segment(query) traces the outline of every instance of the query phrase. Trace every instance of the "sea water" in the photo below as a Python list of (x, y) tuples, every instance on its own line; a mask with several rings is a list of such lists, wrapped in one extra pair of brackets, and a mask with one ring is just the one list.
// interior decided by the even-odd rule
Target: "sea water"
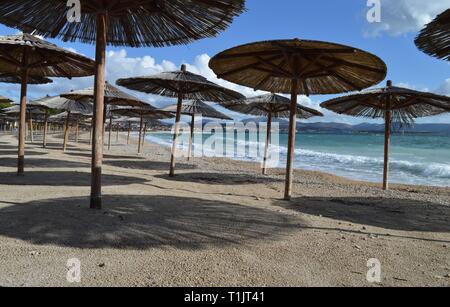
[[(297, 138), (295, 156), (295, 167), (301, 169), (326, 172), (352, 179), (357, 179), (375, 182), (382, 181), (383, 172), (384, 134), (318, 134), (298, 133)], [(393, 135), (390, 152), (390, 182), (399, 183), (440, 186), (450, 186), (450, 136), (430, 135)], [(288, 135), (281, 133), (279, 137), (279, 145), (271, 146), (270, 151), (279, 153), (278, 167), (285, 167), (287, 154)], [(171, 146), (172, 136), (168, 133), (153, 133), (148, 136), (149, 141), (155, 142), (167, 146)], [(256, 161), (261, 158), (239, 156), (235, 159)], [(262, 149), (264, 142), (264, 138), (261, 134), (260, 139)], [(231, 138), (237, 143), (232, 134), (226, 136), (227, 139)], [(204, 135), (203, 140), (207, 139), (211, 135)]]

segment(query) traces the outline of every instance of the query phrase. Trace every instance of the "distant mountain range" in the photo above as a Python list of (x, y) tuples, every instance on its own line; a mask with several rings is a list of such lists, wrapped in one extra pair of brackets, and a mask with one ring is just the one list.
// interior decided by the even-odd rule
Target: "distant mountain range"
[[(297, 130), (300, 131), (314, 133), (335, 133), (344, 134), (367, 133), (384, 133), (384, 124), (379, 124), (365, 123), (356, 125), (352, 125), (341, 123), (333, 123), (335, 122), (327, 123), (303, 123), (299, 122), (297, 125)], [(399, 133), (428, 134), (437, 134), (450, 135), (450, 124), (415, 124), (411, 126), (397, 127), (394, 130)], [(282, 120), (277, 120), (280, 126), (280, 130), (288, 130), (288, 120)], [(260, 118), (255, 119), (249, 119), (244, 121), (244, 123), (251, 122), (266, 122), (266, 119)]]
[[(375, 133), (384, 133), (384, 124), (380, 124), (364, 123), (356, 125), (352, 125), (343, 123), (337, 123), (333, 122), (325, 123), (320, 122), (316, 123), (307, 123), (297, 122), (297, 130), (301, 132), (314, 133), (354, 134)], [(415, 124), (411, 126), (399, 127), (394, 128), (394, 133), (421, 134), (446, 135), (450, 135), (450, 124)], [(289, 124), (287, 120), (281, 119), (274, 119), (274, 121), (279, 123), (280, 130), (285, 132), (288, 130)], [(265, 123), (267, 118), (252, 118), (243, 120), (244, 125), (250, 122), (261, 123)], [(217, 122), (214, 120), (203, 119), (203, 123), (204, 125), (211, 122)], [(172, 125), (164, 122), (161, 125), (165, 125), (169, 128)]]

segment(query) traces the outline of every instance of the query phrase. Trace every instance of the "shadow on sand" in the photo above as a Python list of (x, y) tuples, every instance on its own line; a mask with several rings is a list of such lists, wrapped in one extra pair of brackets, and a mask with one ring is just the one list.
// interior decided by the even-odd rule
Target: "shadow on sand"
[(175, 247), (181, 249), (201, 249), (211, 245), (241, 244), (249, 240), (272, 240), (298, 227), (299, 220), (295, 219), (295, 226), (289, 216), (274, 212), (225, 202), (191, 198), (164, 196), (139, 196), (104, 196), (105, 211), (95, 211), (87, 208), (88, 198), (69, 198), (42, 200), (23, 204), (19, 204), (0, 209), (0, 235), (27, 241), (33, 244), (51, 245), (80, 248), (96, 248), (144, 249), (161, 246)]
[[(79, 187), (88, 187), (91, 183), (91, 175), (88, 169), (86, 172), (66, 171), (37, 171), (25, 169), (25, 176), (19, 176), (15, 173), (2, 173), (0, 177), (0, 185), (13, 185), (36, 186), (56, 186)], [(148, 181), (144, 179), (134, 177), (111, 175), (103, 174), (102, 179), (102, 186), (116, 186), (136, 184), (142, 184)]]
[(173, 181), (188, 182), (201, 183), (206, 184), (229, 185), (235, 185), (258, 184), (265, 184), (278, 182), (282, 182), (282, 180), (271, 177), (265, 177), (254, 174), (241, 174), (219, 173), (178, 173), (175, 177), (171, 177), (168, 175), (159, 175), (154, 177), (158, 178)]
[[(86, 168), (91, 167), (89, 163), (66, 161), (55, 159), (31, 158), (25, 157), (25, 167), (28, 168)], [(6, 158), (0, 158), (0, 166), (7, 167), (17, 167), (17, 158)]]
[[(111, 160), (109, 161), (105, 161), (104, 164), (110, 166), (119, 167), (129, 169), (147, 170), (166, 171), (168, 172), (170, 168), (170, 162), (164, 162), (145, 160), (138, 161), (122, 160)], [(195, 169), (197, 168), (195, 165), (179, 163), (176, 168), (183, 170)]]
[[(18, 151), (16, 150), (1, 150), (0, 148), (0, 156), (12, 156), (17, 157), (18, 153)], [(44, 156), (48, 154), (44, 152), (38, 152), (30, 150), (26, 150), (25, 155), (25, 157), (30, 156)], [(6, 158), (1, 158), (4, 159)]]
[[(138, 157), (140, 156), (130, 154), (129, 156), (112, 155), (108, 154), (104, 154), (103, 157), (106, 159), (133, 159), (138, 160), (145, 159), (142, 157)], [(87, 158), (91, 158), (93, 154), (89, 153), (84, 153), (73, 151), (75, 152), (69, 152), (65, 154), (67, 155), (77, 157)]]
[(282, 207), (295, 210), (302, 213), (311, 215), (320, 216), (336, 220), (393, 230), (404, 231), (437, 232), (450, 232), (450, 206), (446, 206), (433, 203), (401, 199), (365, 198), (335, 198), (306, 197), (293, 199), (291, 202), (281, 202), (276, 204)]

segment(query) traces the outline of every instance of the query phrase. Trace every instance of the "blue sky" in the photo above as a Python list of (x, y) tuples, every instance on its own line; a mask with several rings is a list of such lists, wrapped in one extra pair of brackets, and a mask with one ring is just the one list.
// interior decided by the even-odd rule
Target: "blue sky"
[[(437, 14), (450, 6), (450, 0), (382, 0), (381, 24), (369, 24), (366, 18), (368, 9), (366, 0), (318, 0), (314, 1), (294, 0), (247, 0), (248, 11), (236, 19), (229, 29), (216, 38), (203, 40), (190, 45), (156, 49), (152, 48), (109, 48), (108, 79), (113, 83), (117, 78), (153, 73), (178, 67), (181, 63), (188, 63), (191, 70), (205, 75), (213, 81), (217, 81), (207, 67), (208, 58), (225, 49), (241, 44), (262, 40), (290, 38), (299, 38), (330, 41), (349, 45), (369, 51), (381, 57), (387, 64), (389, 69), (388, 76), (394, 83), (422, 90), (437, 91), (450, 96), (450, 83), (449, 64), (432, 58), (418, 51), (414, 44), (414, 38), (420, 28)], [(52, 85), (31, 87), (30, 98), (38, 98), (47, 94), (57, 94), (68, 90), (92, 85), (91, 78), (82, 80), (64, 81), (59, 80)], [(94, 46), (75, 43), (65, 43), (53, 39), (56, 44), (73, 49), (90, 57), (94, 57)], [(18, 86), (2, 85), (0, 94), (16, 98), (18, 94)], [(321, 121), (341, 121), (354, 123), (362, 121), (344, 117), (338, 117), (327, 112), (327, 116)], [(310, 100), (303, 98), (304, 103), (314, 107), (331, 96), (313, 96)], [(157, 105), (162, 105), (173, 102), (165, 99), (138, 95)], [(16, 30), (0, 26), (0, 34), (15, 34)], [(251, 95), (252, 91), (224, 83), (222, 84), (241, 90), (247, 95)], [(450, 116), (440, 116), (437, 120), (441, 122), (450, 122)]]

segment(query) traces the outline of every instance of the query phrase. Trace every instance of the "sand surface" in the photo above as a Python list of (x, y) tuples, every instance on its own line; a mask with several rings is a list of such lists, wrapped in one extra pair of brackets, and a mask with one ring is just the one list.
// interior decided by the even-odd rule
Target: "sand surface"
[[(10, 135), (0, 134), (0, 286), (450, 286), (450, 189), (412, 186), (393, 186), (391, 191), (383, 193), (376, 184), (356, 182), (317, 172), (296, 171), (293, 201), (282, 201), (284, 182), (283, 170), (271, 170), (269, 176), (260, 176), (260, 165), (221, 159), (195, 159), (191, 162), (179, 160), (177, 177), (168, 178), (169, 156), (168, 149), (146, 143), (144, 155), (137, 156), (135, 145), (126, 146), (122, 137), (110, 152), (105, 151), (104, 180), (104, 210), (94, 211), (89, 209), (90, 178), (90, 150), (88, 144), (71, 144), (67, 153), (61, 152), (61, 139), (52, 136), (48, 149), (42, 149), (38, 141), (27, 145), (26, 177), (16, 177), (16, 138)], [(81, 260), (82, 277), (80, 285), (67, 283), (67, 261), (70, 257)], [(372, 284), (366, 280), (367, 260), (377, 258), (382, 263), (382, 283)]]

